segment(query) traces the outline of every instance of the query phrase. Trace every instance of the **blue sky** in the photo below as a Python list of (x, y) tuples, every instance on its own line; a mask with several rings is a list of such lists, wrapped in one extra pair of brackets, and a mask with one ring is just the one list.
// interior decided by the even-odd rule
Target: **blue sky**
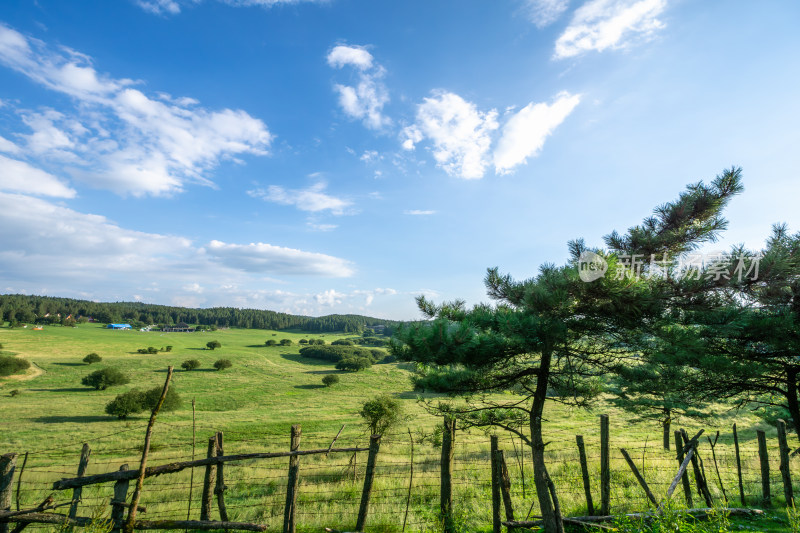
[(652, 0), (486, 0), (377, 2), (365, 0), (129, 0), (107, 1), (5, 0), (0, 8), (0, 291), (115, 301), (132, 300), (171, 305), (256, 307), (302, 314), (357, 313), (396, 319), (418, 318), (413, 296), (484, 301), (484, 269), (495, 266), (519, 278), (534, 276), (541, 263), (565, 261), (567, 240), (578, 237), (600, 247), (603, 235), (638, 223), (654, 206), (674, 198), (688, 182), (712, 178), (730, 165), (743, 166), (746, 190), (729, 208), (730, 227), (718, 249), (740, 242), (758, 248), (776, 221), (799, 231), (800, 107), (800, 4), (794, 1)]

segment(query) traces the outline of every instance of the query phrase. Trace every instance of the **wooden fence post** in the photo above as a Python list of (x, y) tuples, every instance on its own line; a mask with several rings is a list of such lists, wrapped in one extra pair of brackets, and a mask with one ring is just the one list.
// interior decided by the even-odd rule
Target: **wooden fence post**
[[(215, 484), (216, 474), (216, 465), (210, 464), (206, 466), (205, 471), (201, 505), (200, 520), (205, 521), (210, 520), (210, 514), (213, 503), (213, 490), (211, 486)], [(216, 437), (210, 437), (208, 443), (207, 454), (207, 458), (211, 458), (216, 456)]]
[[(224, 499), (224, 493), (227, 487), (225, 486), (224, 479), (224, 463), (221, 462), (217, 467), (217, 471), (216, 482), (214, 492), (217, 497), (217, 504), (221, 522), (222, 521), (227, 522), (228, 518), (227, 510)], [(224, 456), (223, 443), (223, 432), (217, 432), (216, 437), (216, 456)]]
[(380, 446), (381, 435), (372, 435), (370, 439), (370, 443), (361, 501), (357, 520), (356, 531), (364, 531), (364, 527), (368, 511), (375, 471), (375, 467)]
[(588, 467), (583, 437), (582, 435), (576, 435), (576, 441), (579, 452), (579, 457), (581, 468), (583, 484), (586, 498), (588, 515), (592, 516), (594, 515), (594, 511)]
[(600, 514), (605, 516), (610, 515), (610, 439), (609, 416), (606, 414), (600, 415), (601, 445), (601, 507)]
[(441, 455), (440, 484), (440, 506), (443, 522), (443, 528), (445, 533), (450, 533), (454, 530), (453, 517), (452, 474), (454, 463), (454, 455), (455, 421), (452, 417), (446, 416), (443, 425), (443, 435)]
[(514, 521), (513, 508), (510, 491), (510, 478), (504, 456), (504, 451), (499, 449), (495, 451), (495, 460), (497, 463), (497, 471), (499, 475), (499, 484), (505, 511), (506, 521)]
[(670, 417), (663, 421), (663, 446), (664, 450), (669, 451), (670, 449)]
[(757, 436), (759, 451), (759, 458), (761, 470), (762, 499), (765, 504), (771, 504), (770, 485), (770, 474), (765, 432), (761, 430), (757, 430)]
[(735, 449), (735, 453), (737, 469), (738, 483), (741, 503), (742, 507), (746, 507), (746, 503), (743, 486), (742, 471), (741, 467), (740, 450), (736, 422), (733, 425), (733, 433)]
[(779, 445), (780, 461), (780, 470), (782, 477), (786, 506), (789, 507), (794, 507), (794, 501), (792, 483), (790, 474), (789, 451), (786, 434), (786, 424), (782, 419), (778, 419), (777, 424)]
[(647, 498), (655, 505), (659, 505), (655, 497), (646, 482), (644, 478), (640, 473), (637, 468), (635, 464), (632, 460), (628, 452), (623, 448), (621, 448), (620, 451), (634, 474), (637, 480), (645, 492)]
[[(695, 444), (695, 452), (691, 458), (691, 462), (698, 492), (701, 497), (703, 497), (708, 508), (713, 507), (713, 504), (707, 483), (698, 460), (699, 455), (698, 451), (699, 443)], [(683, 440), (683, 445), (685, 446), (689, 444), (690, 440), (684, 429), (680, 429)]]
[[(290, 456), (289, 461), (288, 482), (287, 486), (283, 532), (286, 533), (295, 533), (295, 524), (297, 492), (299, 481), (299, 456)], [(301, 431), (300, 425), (292, 425), (291, 430), (290, 451), (295, 451), (299, 450)]]
[[(88, 443), (84, 443), (82, 447), (80, 459), (77, 473), (77, 477), (83, 477), (86, 471), (91, 451)], [(74, 519), (77, 515), (77, 510), (82, 494), (82, 487), (77, 487), (73, 489), (72, 504), (69, 509), (68, 517)]]
[(493, 528), (493, 533), (501, 533), (502, 529), (500, 509), (501, 504), (500, 483), (500, 476), (497, 462), (495, 458), (498, 450), (498, 437), (495, 435), (491, 435), (490, 440), (491, 444), (490, 449), (491, 477), (492, 489), (492, 506)]
[[(693, 501), (690, 482), (687, 470), (685, 468), (681, 479), (687, 506), (692, 509), (693, 506)], [(674, 433), (674, 440), (677, 453), (677, 459), (679, 464), (683, 464), (684, 458), (682, 436), (680, 431), (676, 430)]]
[[(112, 509), (111, 514), (112, 528), (112, 532), (118, 532), (121, 530), (123, 523), (124, 513), (129, 485), (129, 480), (118, 480), (114, 486), (114, 495), (111, 503)], [(126, 464), (122, 464), (119, 470), (122, 471), (127, 471), (130, 467)]]
[[(17, 457), (17, 453), (10, 453), (0, 456), (0, 511), (11, 511), (13, 481)], [(0, 523), (0, 533), (8, 533), (10, 525), (7, 521), (6, 523)]]

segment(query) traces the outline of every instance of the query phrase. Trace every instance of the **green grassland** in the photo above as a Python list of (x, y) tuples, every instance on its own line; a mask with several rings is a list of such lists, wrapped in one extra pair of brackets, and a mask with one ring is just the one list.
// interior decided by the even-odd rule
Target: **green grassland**
[[(116, 470), (123, 461), (136, 468), (147, 417), (144, 413), (121, 421), (104, 413), (104, 406), (118, 394), (135, 387), (145, 389), (163, 384), (167, 365), (176, 366), (173, 385), (185, 401), (181, 409), (158, 416), (150, 465), (192, 458), (192, 398), (196, 404), (196, 456), (204, 455), (207, 440), (216, 430), (225, 432), (226, 453), (286, 450), (291, 424), (302, 425), (301, 448), (327, 448), (336, 432), (345, 425), (337, 446), (365, 446), (369, 437), (358, 413), (364, 400), (387, 393), (401, 400), (405, 419), (383, 439), (368, 531), (401, 531), (410, 475), (411, 438), (415, 439), (414, 473), (407, 531), (437, 531), (439, 449), (431, 444), (433, 429), (440, 421), (426, 412), (411, 387), (409, 366), (401, 363), (378, 364), (358, 373), (339, 372), (332, 364), (299, 356), (299, 338), (322, 338), (328, 343), (347, 335), (236, 329), (197, 333), (172, 333), (108, 330), (94, 323), (76, 327), (14, 328), (0, 327), (2, 349), (33, 362), (26, 375), (0, 379), (0, 452), (31, 453), (21, 494), (22, 503), (36, 504), (45, 497), (53, 480), (74, 475), (82, 442), (89, 442), (93, 451), (88, 474)], [(600, 402), (591, 410), (572, 410), (555, 403), (546, 407), (549, 469), (559, 489), (565, 515), (586, 513), (574, 435), (586, 438), (595, 502), (599, 501), (599, 428), (597, 414), (610, 413), (612, 432), (612, 511), (646, 510), (649, 505), (617, 450), (625, 446), (636, 459), (657, 494), (663, 494), (677, 467), (673, 452), (662, 450), (658, 425), (631, 422), (631, 416)], [(318, 532), (322, 526), (353, 527), (367, 454), (303, 457), (297, 529)], [(742, 445), (746, 491), (753, 506), (760, 491), (755, 429), (768, 431), (777, 519), (746, 523), (757, 531), (784, 531), (774, 428), (750, 414), (718, 408), (715, 418), (702, 424), (707, 434), (722, 433), (716, 450), (723, 484), (734, 504), (738, 502), (730, 426), (737, 421)], [(257, 521), (281, 529), (287, 462), (270, 460), (226, 467), (227, 500), (232, 520)], [(487, 434), (475, 431), (458, 435), (454, 481), (457, 518), (466, 531), (491, 531), (491, 500)], [(144, 519), (186, 518), (190, 477), (190, 471), (147, 480), (143, 500), (149, 507)], [(530, 456), (520, 455), (521, 443), (503, 434), (500, 441), (510, 464), (516, 517), (524, 518), (532, 502)], [(99, 391), (80, 385), (82, 376), (105, 366), (115, 366), (131, 376), (131, 384)], [(84, 505), (107, 509), (111, 484), (84, 490)], [(202, 470), (196, 471), (193, 485), (192, 516), (197, 517)], [(182, 372), (179, 364), (190, 358), (202, 362), (199, 370)], [(137, 353), (138, 348), (169, 346), (173, 351), (146, 355)], [(222, 357), (232, 360), (233, 368), (216, 372), (211, 364)], [(703, 449), (707, 476), (716, 478), (707, 443)], [(338, 374), (342, 382), (326, 389), (320, 380), (327, 374)], [(80, 361), (90, 352), (97, 352), (104, 360), (91, 366)], [(265, 340), (290, 338), (294, 345), (265, 347)], [(204, 348), (213, 339), (223, 346), (215, 351)], [(698, 423), (679, 421), (689, 431), (699, 428)], [(715, 500), (722, 501), (721, 489), (712, 483)]]

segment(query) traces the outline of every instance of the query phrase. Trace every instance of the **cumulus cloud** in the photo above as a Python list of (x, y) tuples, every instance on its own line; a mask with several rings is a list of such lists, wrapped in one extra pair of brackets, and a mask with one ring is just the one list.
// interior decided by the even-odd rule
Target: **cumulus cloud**
[(657, 18), (665, 9), (667, 4), (667, 0), (590, 0), (576, 10), (569, 25), (556, 41), (554, 57), (560, 59), (576, 56), (589, 51), (601, 51), (626, 47), (635, 39), (646, 39), (656, 31), (664, 27), (664, 23)]
[(383, 114), (383, 107), (389, 102), (388, 91), (382, 81), (385, 71), (381, 66), (374, 62), (374, 58), (364, 47), (345, 45), (337, 45), (327, 54), (327, 63), (333, 68), (340, 69), (346, 66), (354, 67), (357, 72), (357, 83), (353, 85), (335, 84), (333, 89), (339, 94), (339, 104), (346, 115), (353, 119), (361, 120), (366, 127), (377, 130), (381, 129), (391, 124), (391, 120)]
[(16, 144), (1, 136), (0, 137), (0, 152), (11, 154), (17, 154), (21, 152), (20, 148)]
[(306, 189), (288, 189), (273, 184), (266, 189), (259, 189), (248, 191), (249, 196), (284, 205), (291, 205), (300, 210), (312, 212), (330, 211), (333, 215), (341, 215), (346, 213), (347, 208), (353, 205), (351, 201), (335, 197), (325, 193), (326, 186), (325, 182), (319, 182)]
[(244, 154), (265, 155), (273, 137), (264, 123), (241, 110), (211, 110), (204, 108), (191, 98), (175, 98), (162, 94), (151, 96), (136, 88), (131, 80), (114, 78), (96, 71), (89, 57), (70, 49), (51, 50), (43, 43), (0, 24), (0, 63), (21, 73), (47, 88), (71, 96), (76, 104), (71, 116), (51, 110), (24, 113), (22, 119), (31, 132), (26, 137), (25, 152), (55, 164), (70, 163), (65, 169), (73, 177), (95, 187), (109, 189), (121, 194), (146, 195), (164, 195), (180, 192), (188, 182), (209, 183), (208, 175), (220, 162)]
[(18, 192), (26, 192), (30, 194), (55, 197), (70, 198), (75, 197), (76, 192), (64, 184), (56, 177), (23, 161), (8, 158), (0, 154), (0, 190)]
[(526, 10), (531, 20), (537, 27), (541, 28), (551, 24), (557, 20), (567, 9), (569, 4), (569, 0), (524, 0)]
[(496, 173), (503, 174), (511, 172), (515, 167), (526, 162), (528, 157), (537, 155), (543, 146), (546, 139), (565, 119), (580, 102), (580, 95), (573, 95), (565, 92), (558, 95), (552, 104), (542, 103), (530, 103), (510, 118), (502, 128), (502, 133), (493, 154), (493, 160)]
[(311, 275), (335, 277), (348, 277), (354, 274), (353, 266), (349, 261), (329, 255), (305, 251), (262, 243), (234, 244), (212, 240), (205, 249), (209, 256), (227, 266), (244, 271), (287, 275)]
[(491, 132), (498, 128), (497, 111), (480, 112), (474, 104), (451, 92), (437, 91), (431, 97), (425, 98), (422, 104), (418, 105), (414, 124), (405, 128), (403, 132), (403, 147), (407, 150), (413, 150), (418, 143), (427, 139), (433, 144), (433, 155), (437, 165), (445, 170), (449, 175), (467, 179), (477, 179), (482, 177), (489, 162), (488, 157), (490, 146), (492, 141)]

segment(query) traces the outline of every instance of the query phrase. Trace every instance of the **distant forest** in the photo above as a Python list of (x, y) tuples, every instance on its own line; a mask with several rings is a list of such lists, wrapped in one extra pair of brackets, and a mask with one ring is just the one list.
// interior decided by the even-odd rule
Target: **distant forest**
[(384, 326), (382, 333), (390, 335), (399, 322), (358, 315), (330, 315), (319, 317), (300, 316), (266, 310), (231, 308), (233, 307), (195, 308), (175, 307), (134, 302), (96, 302), (66, 298), (10, 294), (0, 296), (0, 315), (4, 321), (14, 325), (27, 323), (72, 325), (90, 319), (102, 323), (124, 322), (139, 327), (153, 324), (172, 325), (183, 322), (191, 325), (282, 330), (295, 329), (313, 332), (331, 332), (362, 333), (365, 328)]

